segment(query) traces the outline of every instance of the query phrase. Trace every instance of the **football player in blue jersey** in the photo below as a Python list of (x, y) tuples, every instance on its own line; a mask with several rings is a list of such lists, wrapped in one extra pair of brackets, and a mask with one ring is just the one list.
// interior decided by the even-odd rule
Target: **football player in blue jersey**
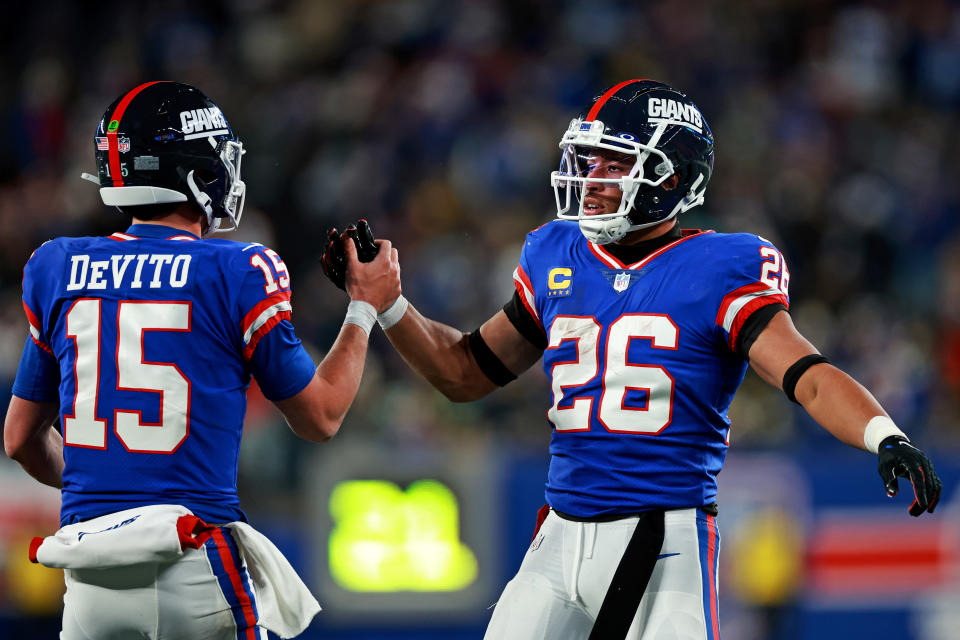
[(914, 494), (910, 515), (934, 511), (942, 486), (927, 456), (914, 447), (868, 391), (832, 364), (794, 328), (789, 311), (787, 263), (774, 245), (757, 235), (680, 229), (676, 215), (702, 203), (713, 165), (714, 138), (703, 114), (683, 92), (651, 80), (628, 80), (603, 91), (569, 126), (560, 143), (561, 167), (552, 174), (559, 219), (528, 233), (514, 277), (516, 293), (504, 308), (473, 332), (465, 333), (421, 316), (402, 296), (379, 319), (391, 342), (416, 371), (455, 402), (475, 400), (506, 384), (541, 358), (552, 388), (550, 464), (540, 525), (517, 575), (503, 590), (486, 633), (486, 639), (718, 639), (717, 596), (717, 481), (729, 442), (728, 407), (749, 365), (841, 441), (879, 455), (879, 469), (888, 494), (896, 495), (899, 476), (910, 479)]
[(344, 284), (352, 299), (338, 337), (318, 367), (306, 352), (291, 323), (291, 276), (279, 254), (264, 245), (211, 238), (213, 233), (238, 227), (246, 191), (239, 172), (244, 151), (218, 106), (196, 88), (173, 82), (147, 82), (125, 93), (108, 107), (94, 135), (99, 177), (84, 176), (99, 184), (102, 201), (133, 217), (132, 227), (108, 237), (56, 238), (38, 248), (24, 267), (23, 302), (30, 328), (5, 421), (4, 443), (7, 454), (39, 481), (62, 490), (61, 531), (30, 546), (32, 560), (67, 569), (62, 640), (113, 638), (266, 638), (266, 628), (288, 638), (300, 633), (320, 607), (274, 546), (246, 524), (236, 490), (237, 463), (248, 387), (253, 375), (299, 437), (316, 442), (328, 441), (338, 430), (361, 381), (369, 333), (378, 315), (401, 294), (396, 251), (384, 240), (372, 262), (359, 264), (354, 243), (342, 249), (349, 271)]

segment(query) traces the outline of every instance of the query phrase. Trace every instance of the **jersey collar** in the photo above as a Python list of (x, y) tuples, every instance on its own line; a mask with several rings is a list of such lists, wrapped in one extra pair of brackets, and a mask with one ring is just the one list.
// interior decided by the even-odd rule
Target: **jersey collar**
[(169, 226), (145, 223), (131, 225), (124, 233), (117, 232), (109, 236), (111, 239), (122, 241), (135, 240), (141, 238), (161, 239), (191, 241), (199, 240), (199, 237), (187, 231), (173, 228)]
[(633, 270), (640, 269), (661, 254), (693, 237), (713, 232), (712, 230), (704, 231), (697, 229), (685, 229), (681, 231), (681, 237), (665, 245), (654, 251), (642, 259), (629, 265), (624, 263), (601, 245), (587, 241), (591, 253), (607, 267), (615, 269), (622, 269)]

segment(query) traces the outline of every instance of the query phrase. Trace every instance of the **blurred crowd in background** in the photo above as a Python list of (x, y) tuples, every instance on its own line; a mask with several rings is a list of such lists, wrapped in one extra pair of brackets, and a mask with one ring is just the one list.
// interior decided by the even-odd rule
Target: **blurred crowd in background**
[[(301, 338), (320, 355), (338, 331), (347, 297), (323, 280), (317, 261), (326, 228), (363, 217), (399, 248), (406, 296), (428, 315), (471, 331), (511, 297), (511, 277), (525, 232), (552, 218), (554, 207), (547, 176), (559, 163), (558, 141), (570, 118), (607, 86), (632, 77), (658, 78), (687, 92), (707, 116), (717, 139), (716, 167), (704, 207), (685, 216), (684, 226), (757, 233), (775, 242), (789, 260), (795, 322), (828, 355), (874, 391), (901, 425), (933, 439), (957, 437), (960, 371), (960, 165), (953, 159), (960, 137), (955, 111), (960, 101), (960, 7), (950, 2), (701, 1), (611, 2), (393, 0), (239, 1), (220, 3), (100, 3), (97, 9), (69, 2), (23, 6), (16, 20), (5, 21), (0, 88), (0, 389), (8, 391), (26, 329), (18, 300), (21, 267), (36, 245), (56, 235), (92, 235), (125, 228), (124, 216), (101, 205), (96, 188), (78, 177), (93, 168), (93, 132), (104, 108), (117, 96), (146, 79), (171, 79), (194, 84), (218, 102), (247, 148), (242, 170), (250, 194), (238, 239), (256, 239), (277, 249), (294, 272), (294, 320)], [(545, 388), (536, 372), (474, 408), (452, 408), (406, 370), (382, 340), (375, 340), (366, 394), (349, 420), (401, 442), (501, 435), (519, 442), (545, 442)], [(734, 442), (772, 444), (821, 437), (806, 424), (797, 424), (779, 396), (749, 379), (734, 409)]]
[[(683, 226), (760, 234), (780, 247), (790, 264), (792, 311), (797, 326), (828, 356), (873, 391), (902, 428), (933, 450), (960, 441), (960, 184), (960, 119), (960, 4), (955, 1), (683, 0), (600, 2), (581, 0), (242, 0), (200, 3), (171, 0), (161, 3), (26, 3), (0, 25), (0, 394), (8, 394), (28, 328), (19, 302), (21, 269), (35, 246), (54, 236), (103, 234), (126, 228), (125, 216), (102, 206), (96, 188), (79, 177), (94, 170), (94, 130), (104, 107), (143, 80), (171, 79), (196, 85), (219, 104), (248, 151), (241, 166), (249, 194), (237, 240), (257, 240), (277, 250), (293, 272), (293, 324), (318, 359), (341, 327), (347, 296), (326, 281), (317, 263), (327, 227), (365, 218), (399, 249), (405, 295), (425, 314), (469, 331), (488, 318), (513, 295), (511, 276), (526, 232), (553, 218), (555, 209), (548, 176), (560, 161), (558, 142), (570, 119), (602, 89), (628, 78), (654, 78), (684, 90), (700, 107), (716, 136), (716, 164), (704, 206), (684, 215)], [(549, 391), (538, 368), (478, 404), (452, 405), (409, 371), (377, 329), (361, 395), (338, 438), (372, 439), (398, 447), (490, 440), (500, 447), (545, 448), (550, 433), (545, 416)], [(830, 438), (751, 373), (732, 407), (732, 447), (814, 447)], [(272, 409), (253, 393), (241, 469), (241, 496), (297, 487), (303, 450)]]

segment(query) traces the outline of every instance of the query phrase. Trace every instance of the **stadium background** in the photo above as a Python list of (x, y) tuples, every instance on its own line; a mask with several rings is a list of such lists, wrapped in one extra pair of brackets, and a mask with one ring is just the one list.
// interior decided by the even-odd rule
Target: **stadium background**
[[(238, 238), (275, 247), (292, 269), (297, 332), (318, 359), (339, 329), (347, 298), (321, 275), (317, 259), (326, 226), (365, 217), (399, 248), (406, 296), (428, 315), (470, 331), (512, 295), (511, 275), (525, 232), (550, 219), (554, 208), (547, 176), (559, 161), (557, 142), (569, 119), (599, 90), (625, 78), (657, 78), (683, 89), (701, 106), (717, 137), (717, 159), (705, 206), (685, 215), (684, 226), (759, 233), (777, 244), (789, 261), (795, 322), (830, 357), (871, 389), (900, 424), (934, 457), (946, 485), (936, 516), (910, 520), (907, 496), (886, 500), (871, 457), (833, 441), (779, 394), (750, 374), (734, 404), (731, 454), (721, 480), (721, 622), (727, 639), (895, 638), (956, 639), (960, 625), (960, 508), (957, 504), (960, 365), (960, 128), (960, 4), (954, 1), (664, 0), (652, 2), (383, 0), (240, 0), (230, 3), (27, 3), (6, 11), (0, 30), (0, 402), (4, 408), (27, 329), (18, 298), (22, 265), (36, 246), (53, 236), (101, 234), (124, 229), (128, 221), (101, 206), (96, 189), (78, 177), (93, 168), (93, 131), (104, 107), (127, 89), (151, 78), (194, 83), (219, 103), (248, 150), (242, 166), (249, 196)], [(478, 404), (452, 405), (410, 373), (377, 331), (360, 395), (336, 440), (322, 447), (299, 442), (253, 388), (238, 481), (249, 519), (281, 545), (326, 606), (304, 638), (399, 639), (479, 638), (498, 591), (520, 563), (542, 495), (548, 437), (545, 376), (537, 368)], [(25, 562), (28, 539), (55, 530), (58, 499), (0, 457), (0, 638), (55, 638), (62, 577)], [(371, 556), (394, 558), (392, 570), (369, 563)]]

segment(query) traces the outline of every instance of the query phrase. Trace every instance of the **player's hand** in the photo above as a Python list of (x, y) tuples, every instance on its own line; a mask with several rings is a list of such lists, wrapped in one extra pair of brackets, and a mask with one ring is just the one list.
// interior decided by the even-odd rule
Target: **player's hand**
[(364, 219), (359, 219), (356, 224), (348, 227), (346, 231), (347, 235), (353, 239), (357, 252), (358, 258), (360, 262), (372, 262), (378, 253), (379, 248), (376, 243), (372, 230), (368, 222)]
[(348, 229), (341, 235), (341, 244), (346, 256), (345, 288), (351, 299), (369, 302), (380, 313), (388, 309), (401, 294), (400, 270), (397, 251), (389, 240), (378, 240), (370, 242), (376, 250), (375, 258), (370, 262), (359, 261), (358, 250), (363, 251), (364, 242), (357, 242), (357, 230)]
[(347, 266), (347, 259), (344, 246), (341, 240), (344, 235), (352, 239), (357, 251), (360, 262), (371, 262), (377, 254), (378, 248), (369, 224), (366, 220), (362, 219), (355, 224), (350, 226), (342, 235), (335, 226), (327, 230), (327, 243), (322, 252), (320, 261), (324, 274), (339, 288), (346, 290), (345, 281)]
[(926, 454), (912, 445), (903, 437), (894, 435), (886, 438), (879, 444), (879, 473), (885, 485), (888, 496), (893, 497), (899, 492), (897, 476), (909, 479), (913, 487), (915, 498), (909, 509), (910, 515), (917, 517), (925, 511), (933, 512), (941, 496), (942, 484)]
[(320, 260), (322, 269), (324, 273), (331, 282), (339, 288), (345, 290), (346, 256), (341, 239), (341, 234), (336, 227), (330, 227), (327, 231), (327, 242), (322, 252)]

